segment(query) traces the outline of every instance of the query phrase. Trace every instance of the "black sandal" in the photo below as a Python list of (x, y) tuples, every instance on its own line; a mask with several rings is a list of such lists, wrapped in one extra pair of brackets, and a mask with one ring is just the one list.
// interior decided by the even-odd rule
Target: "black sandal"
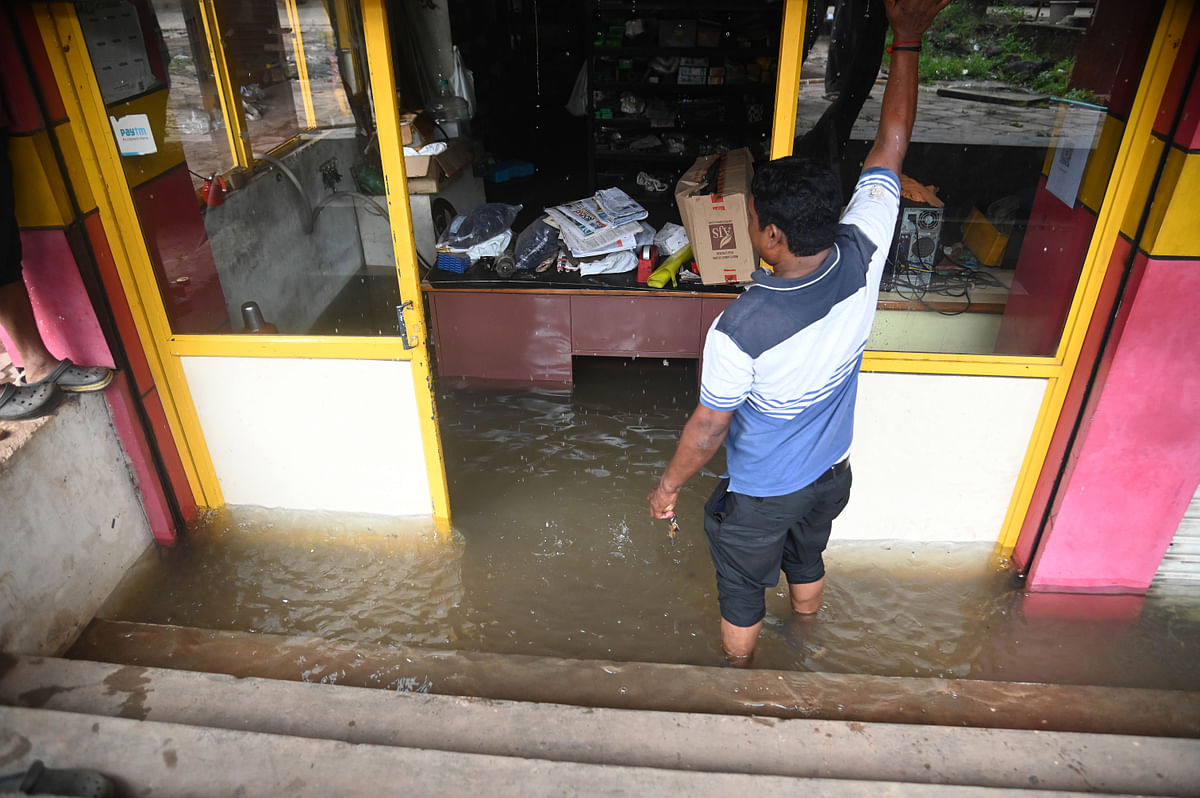
[(56, 385), (51, 382), (31, 385), (16, 385), (7, 383), (0, 386), (0, 421), (12, 421), (32, 419), (46, 415), (53, 409), (61, 395)]

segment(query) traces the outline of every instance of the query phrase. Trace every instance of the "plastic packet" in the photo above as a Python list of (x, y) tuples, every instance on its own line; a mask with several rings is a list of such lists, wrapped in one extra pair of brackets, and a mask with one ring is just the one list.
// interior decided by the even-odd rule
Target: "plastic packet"
[(559, 231), (545, 222), (544, 215), (530, 224), (517, 236), (514, 253), (516, 270), (529, 270), (534, 269), (557, 253)]
[(523, 206), (498, 203), (486, 203), (475, 207), (462, 216), (455, 217), (437, 244), (439, 248), (462, 251), (494, 238), (510, 228)]
[(496, 257), (502, 254), (507, 248), (513, 237), (511, 230), (505, 230), (491, 238), (466, 248), (467, 255), (474, 261), (486, 257)]
[(655, 236), (653, 242), (664, 256), (670, 256), (689, 243), (686, 229), (678, 224), (667, 222), (658, 232)]

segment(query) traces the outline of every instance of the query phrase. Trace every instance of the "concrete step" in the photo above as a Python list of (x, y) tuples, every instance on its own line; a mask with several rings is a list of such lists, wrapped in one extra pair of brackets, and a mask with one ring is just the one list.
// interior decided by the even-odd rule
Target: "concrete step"
[[(404, 790), (415, 795), (478, 792), (501, 794), (707, 794), (747, 788), (770, 794), (802, 788), (815, 795), (989, 795), (993, 792), (1192, 795), (1200, 781), (1200, 741), (1191, 739), (992, 729), (591, 708), (390, 691), (70, 660), (3, 656), (0, 663), (0, 731), (0, 772), (12, 772), (41, 757), (50, 767), (87, 767), (122, 776), (137, 793), (153, 788), (152, 795), (217, 794), (363, 795)], [(354, 779), (354, 791), (336, 780)]]
[(889, 677), (569, 659), (335, 642), (306, 637), (208, 630), (162, 625), (93, 621), (69, 654), (72, 658), (276, 679), (318, 681), (345, 685), (521, 701), (657, 711), (895, 723), (1200, 738), (1200, 692), (983, 681)]
[[(236, 796), (250, 798), (287, 795), (291, 798), (376, 798), (388, 795), (421, 796), (646, 796), (669, 795), (714, 796), (745, 795), (857, 798), (934, 796), (984, 798), (1018, 794), (1018, 790), (858, 781), (840, 781), (594, 765), (372, 745), (40, 710), (0, 707), (0, 745), (37, 752), (36, 756), (52, 766), (95, 769), (114, 780), (121, 796), (145, 795), (160, 798), (192, 798), (196, 796)], [(8, 768), (24, 769), (32, 755), (0, 756)], [(1038, 790), (1019, 794), (1033, 796), (1065, 795)]]

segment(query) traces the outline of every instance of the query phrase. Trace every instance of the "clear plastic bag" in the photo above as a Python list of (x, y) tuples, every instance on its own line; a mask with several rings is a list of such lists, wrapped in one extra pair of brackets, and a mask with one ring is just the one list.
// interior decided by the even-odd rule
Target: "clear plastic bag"
[(529, 270), (534, 269), (556, 254), (558, 246), (558, 230), (545, 223), (546, 216), (542, 216), (530, 224), (517, 236), (514, 252), (516, 270)]
[(497, 203), (487, 203), (475, 207), (462, 216), (455, 217), (438, 243), (452, 250), (465, 250), (496, 237), (510, 228), (523, 206)]

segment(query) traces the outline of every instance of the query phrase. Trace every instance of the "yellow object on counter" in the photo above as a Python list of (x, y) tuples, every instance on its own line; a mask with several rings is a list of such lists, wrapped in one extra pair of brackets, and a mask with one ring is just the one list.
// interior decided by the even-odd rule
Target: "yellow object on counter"
[(650, 276), (647, 281), (648, 286), (654, 288), (664, 288), (669, 280), (673, 288), (678, 286), (677, 275), (683, 263), (689, 261), (692, 257), (692, 247), (689, 243), (668, 257)]

